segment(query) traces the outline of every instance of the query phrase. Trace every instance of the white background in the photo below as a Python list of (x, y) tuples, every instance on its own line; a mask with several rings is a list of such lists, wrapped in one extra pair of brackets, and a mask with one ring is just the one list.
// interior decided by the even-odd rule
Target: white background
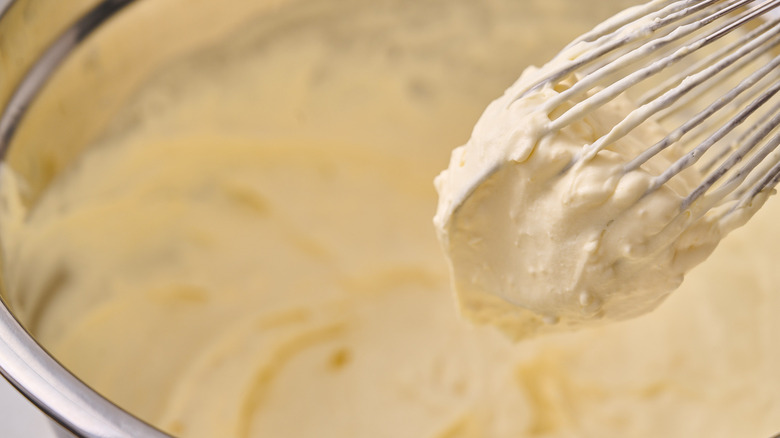
[(6, 380), (0, 376), (0, 437), (5, 438), (55, 438), (54, 434), (48, 420), (45, 415), (41, 412), (12, 386)]

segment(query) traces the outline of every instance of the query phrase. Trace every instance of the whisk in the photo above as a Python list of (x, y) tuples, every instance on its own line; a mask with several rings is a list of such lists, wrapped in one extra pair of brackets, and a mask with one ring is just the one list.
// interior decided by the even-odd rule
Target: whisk
[(477, 322), (497, 322), (511, 336), (629, 318), (652, 310), (681, 283), (685, 273), (712, 253), (722, 236), (747, 221), (763, 204), (780, 181), (780, 17), (780, 0), (654, 0), (619, 13), (571, 43), (543, 68), (528, 70), (504, 96), (489, 105), (467, 144), (453, 151), (449, 167), (435, 180), (440, 196), (434, 223), (449, 262), (453, 285), (464, 313)]
[(687, 148), (685, 154), (654, 179), (647, 192), (653, 192), (692, 165), (700, 172), (701, 182), (681, 201), (680, 210), (684, 211), (696, 203), (700, 214), (720, 205), (729, 205), (721, 214), (725, 215), (749, 203), (758, 194), (774, 188), (780, 180), (780, 133), (775, 132), (780, 124), (780, 56), (777, 51), (780, 38), (780, 0), (657, 0), (628, 10), (575, 40), (566, 49), (582, 44), (586, 49), (574, 59), (565, 60), (561, 68), (546, 76), (519, 95), (518, 99), (545, 85), (556, 85), (574, 73), (579, 78), (571, 87), (544, 103), (544, 111), (551, 112), (565, 102), (576, 102), (546, 126), (546, 133), (562, 129), (623, 93), (634, 94), (638, 106), (607, 132), (575, 156), (567, 169), (579, 161), (590, 159), (649, 119), (668, 123), (684, 121), (624, 166), (624, 174), (636, 169), (665, 149), (673, 146)]

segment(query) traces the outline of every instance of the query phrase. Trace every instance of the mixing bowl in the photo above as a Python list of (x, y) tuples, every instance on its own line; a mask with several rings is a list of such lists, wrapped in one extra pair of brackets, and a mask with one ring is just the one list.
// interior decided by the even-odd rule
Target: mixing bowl
[[(107, 139), (135, 130), (170, 106), (186, 100), (206, 80), (215, 90), (216, 102), (231, 102), (234, 73), (222, 75), (218, 67), (258, 52), (276, 53), (272, 42), (287, 38), (310, 38), (314, 45), (325, 34), (337, 60), (340, 49), (366, 51), (366, 63), (408, 63), (409, 77), (400, 81), (399, 92), (408, 93), (415, 102), (440, 99), (452, 107), (440, 113), (403, 111), (404, 117), (372, 109), (383, 122), (364, 128), (350, 140), (381, 137), (398, 130), (406, 138), (432, 142), (436, 146), (425, 150), (386, 149), (389, 156), (402, 160), (411, 155), (434, 164), (422, 172), (428, 188), (421, 204), (432, 206), (425, 218), (433, 214), (433, 190), (428, 183), (447, 162), (449, 149), (465, 141), (484, 106), (516, 78), (526, 65), (544, 62), (559, 46), (632, 1), (586, 2), (571, 0), (484, 2), (507, 14), (486, 14), (481, 2), (446, 0), (283, 0), (0, 0), (0, 4), (0, 155), (24, 184), (19, 201), (32, 212), (62, 174), (79, 166), (83, 153), (100, 147)], [(74, 375), (47, 352), (47, 338), (66, 328), (50, 322), (80, 309), (56, 293), (67, 278), (54, 272), (35, 295), (21, 293), (4, 256), (3, 304), (0, 308), (0, 369), (5, 377), (62, 428), (60, 434), (82, 437), (168, 437), (140, 419), (150, 415), (118, 407), (127, 405), (122, 397), (107, 399), (91, 388), (107, 384), (74, 369)], [(372, 96), (371, 78), (358, 69), (344, 88), (328, 91), (330, 76), (351, 74), (325, 64), (313, 69), (304, 53), (299, 64), (294, 57), (276, 66), (278, 76), (257, 76), (263, 87), (256, 97), (258, 106), (295, 104), (300, 96), (272, 80), (297, 77), (307, 67), (305, 80), (325, 85), (320, 107), (292, 108), (289, 119), (280, 117), (281, 126), (319, 117), (313, 136), (329, 137), (349, 123), (328, 118), (346, 107), (354, 112)], [(272, 112), (232, 111), (229, 104), (209, 108), (208, 122), (226, 131), (274, 133)], [(155, 353), (139, 350), (126, 370), (151, 368)], [(157, 387), (138, 383), (138, 397), (153, 397)], [(433, 241), (433, 230), (423, 228), (422, 247)], [(143, 333), (144, 313), (128, 331)], [(114, 353), (121, 352), (132, 333), (116, 341)], [(333, 355), (334, 367), (350, 359), (347, 353)], [(406, 108), (393, 99), (387, 99), (387, 108)], [(250, 74), (264, 71), (261, 64), (254, 63)], [(185, 118), (178, 122), (177, 129), (189, 129)], [(164, 427), (178, 435), (175, 422)], [(396, 170), (415, 174), (413, 166)], [(151, 83), (157, 92), (143, 94)], [(131, 374), (112, 378), (134, 380)], [(430, 26), (446, 29), (429, 33)], [(194, 78), (183, 85), (180, 77)], [(454, 309), (444, 308), (442, 312), (456, 314)]]

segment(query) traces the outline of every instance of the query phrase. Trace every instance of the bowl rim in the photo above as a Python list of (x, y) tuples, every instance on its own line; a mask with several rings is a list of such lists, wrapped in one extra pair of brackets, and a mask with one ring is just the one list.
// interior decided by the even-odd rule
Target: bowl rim
[[(42, 347), (14, 316), (4, 298), (0, 297), (0, 374), (47, 416), (78, 437), (83, 438), (165, 438), (170, 436), (129, 413), (101, 395), (70, 372)], [(12, 137), (28, 108), (43, 87), (70, 53), (102, 24), (135, 0), (102, 0), (86, 12), (55, 39), (25, 74), (0, 114), (0, 164), (4, 161)], [(0, 20), (17, 0), (0, 0)]]

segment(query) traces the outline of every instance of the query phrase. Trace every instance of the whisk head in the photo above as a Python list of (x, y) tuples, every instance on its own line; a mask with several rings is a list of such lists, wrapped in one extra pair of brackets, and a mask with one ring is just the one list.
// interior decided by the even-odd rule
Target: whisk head
[(528, 68), (513, 86), (485, 110), (467, 143), (453, 151), (449, 166), (435, 181), (440, 197), (434, 223), (450, 264), (453, 285), (465, 315), (476, 321), (497, 321), (512, 336), (630, 318), (654, 309), (682, 282), (685, 273), (708, 256), (727, 233), (746, 222), (763, 204), (780, 180), (780, 13), (780, 0), (654, 0), (618, 14), (571, 43), (543, 68)]
[(578, 78), (573, 85), (545, 103), (545, 110), (551, 113), (567, 102), (568, 107), (551, 120), (546, 132), (556, 132), (575, 122), (623, 93), (627, 93), (639, 104), (608, 132), (584, 148), (568, 165), (591, 158), (650, 119), (670, 128), (668, 134), (625, 165), (625, 174), (636, 169), (669, 147), (684, 148), (686, 153), (653, 180), (647, 192), (653, 192), (690, 167), (699, 172), (701, 182), (681, 201), (681, 212), (695, 207), (701, 215), (717, 206), (730, 205), (720, 213), (725, 215), (750, 202), (757, 194), (773, 189), (780, 180), (780, 133), (776, 132), (780, 123), (780, 0), (657, 0), (625, 11), (574, 41), (559, 56), (569, 57), (562, 65), (516, 97), (515, 101), (544, 86), (557, 86), (573, 74)]

